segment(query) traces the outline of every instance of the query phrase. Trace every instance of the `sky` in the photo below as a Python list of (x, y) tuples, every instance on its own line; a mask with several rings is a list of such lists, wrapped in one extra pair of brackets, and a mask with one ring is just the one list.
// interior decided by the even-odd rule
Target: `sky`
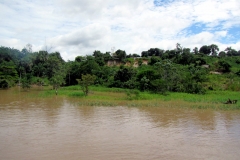
[(59, 51), (64, 60), (74, 60), (76, 56), (92, 55), (95, 50), (103, 52), (113, 52), (119, 49), (125, 50), (127, 54), (131, 54), (135, 53), (141, 55), (141, 51), (146, 51), (151, 48), (170, 49), (175, 49), (176, 43), (180, 43), (182, 47), (187, 48), (202, 47), (200, 46), (215, 44), (219, 46), (220, 50), (224, 50), (230, 46), (238, 51), (240, 48), (240, 0), (20, 0), (0, 0), (0, 17), (1, 21), (0, 26), (0, 45), (21, 50), (28, 44), (32, 44), (32, 51), (47, 50), (51, 52)]

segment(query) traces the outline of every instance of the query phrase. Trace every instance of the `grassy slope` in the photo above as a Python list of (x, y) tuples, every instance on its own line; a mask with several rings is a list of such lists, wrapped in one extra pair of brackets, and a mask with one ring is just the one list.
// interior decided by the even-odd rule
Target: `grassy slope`
[(240, 77), (235, 74), (236, 72), (240, 70), (240, 64), (237, 64), (236, 61), (239, 60), (240, 62), (240, 58), (238, 57), (226, 57), (223, 59), (215, 57), (208, 57), (205, 59), (208, 65), (209, 64), (211, 66), (209, 70), (209, 72), (211, 71), (215, 71), (217, 70), (215, 65), (218, 61), (223, 60), (230, 64), (231, 68), (230, 67), (231, 72), (229, 73), (225, 73), (221, 75), (217, 75), (209, 73), (208, 76), (208, 82), (204, 83), (206, 84), (206, 88), (211, 87), (215, 90), (219, 90), (221, 91), (225, 90), (240, 91)]

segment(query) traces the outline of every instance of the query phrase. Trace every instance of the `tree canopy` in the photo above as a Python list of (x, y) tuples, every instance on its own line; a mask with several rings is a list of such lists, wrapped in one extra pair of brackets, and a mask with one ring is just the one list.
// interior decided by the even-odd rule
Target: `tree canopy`
[[(45, 51), (32, 52), (32, 47), (29, 43), (20, 51), (14, 48), (0, 47), (0, 88), (8, 88), (13, 86), (18, 83), (24, 88), (29, 88), (31, 84), (44, 85), (52, 85), (56, 92), (60, 86), (81, 84), (86, 87), (83, 90), (87, 96), (88, 85), (103, 85), (109, 87), (115, 87), (133, 89), (138, 89), (142, 91), (147, 91), (164, 94), (169, 91), (173, 92), (204, 93), (206, 89), (206, 84), (210, 71), (220, 72), (226, 74), (232, 74), (239, 78), (239, 72), (240, 56), (240, 52), (228, 46), (224, 51), (220, 51), (216, 44), (204, 45), (199, 49), (196, 47), (191, 50), (178, 43), (170, 50), (165, 50), (158, 48), (150, 48), (149, 50), (141, 52), (141, 56), (135, 53), (128, 54), (123, 50), (119, 49), (113, 53), (108, 52), (104, 53), (98, 50), (93, 51), (93, 55), (84, 56), (80, 55), (76, 56), (74, 61), (65, 62), (59, 52), (55, 52), (49, 53)], [(109, 63), (114, 65), (109, 65), (108, 61), (118, 61), (118, 63)], [(202, 65), (209, 65), (210, 67), (206, 68)], [(230, 58), (234, 56), (235, 58)]]

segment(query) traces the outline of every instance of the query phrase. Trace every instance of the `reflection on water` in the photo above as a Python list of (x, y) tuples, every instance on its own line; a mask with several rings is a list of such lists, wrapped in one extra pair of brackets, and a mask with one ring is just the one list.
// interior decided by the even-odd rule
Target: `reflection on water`
[(63, 98), (58, 97), (48, 98), (34, 98), (33, 94), (37, 94), (37, 92), (21, 92), (13, 90), (0, 90), (0, 159), (31, 159), (35, 160), (50, 159), (145, 159), (239, 159), (240, 139), (240, 111), (223, 111), (203, 110), (164, 108), (151, 107), (131, 108), (121, 106), (115, 107), (86, 107), (78, 106), (79, 99)]

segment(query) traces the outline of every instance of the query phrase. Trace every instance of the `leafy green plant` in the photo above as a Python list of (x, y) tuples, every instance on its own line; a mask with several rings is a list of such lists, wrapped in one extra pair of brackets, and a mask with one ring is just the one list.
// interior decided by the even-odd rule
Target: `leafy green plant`
[(14, 86), (17, 81), (18, 77), (17, 76), (17, 72), (13, 62), (12, 61), (8, 62), (5, 61), (1, 62), (0, 60), (0, 88), (8, 88)]
[(22, 79), (21, 87), (25, 90), (28, 90), (31, 86), (31, 81), (32, 75), (30, 74), (26, 74)]
[(94, 83), (94, 82), (96, 78), (96, 76), (88, 74), (84, 75), (82, 75), (82, 79), (80, 80), (81, 79), (77, 79), (77, 80), (83, 91), (85, 96), (87, 96), (89, 92), (89, 86)]
[(136, 100), (140, 99), (140, 92), (137, 90), (126, 90), (127, 99), (130, 100)]

